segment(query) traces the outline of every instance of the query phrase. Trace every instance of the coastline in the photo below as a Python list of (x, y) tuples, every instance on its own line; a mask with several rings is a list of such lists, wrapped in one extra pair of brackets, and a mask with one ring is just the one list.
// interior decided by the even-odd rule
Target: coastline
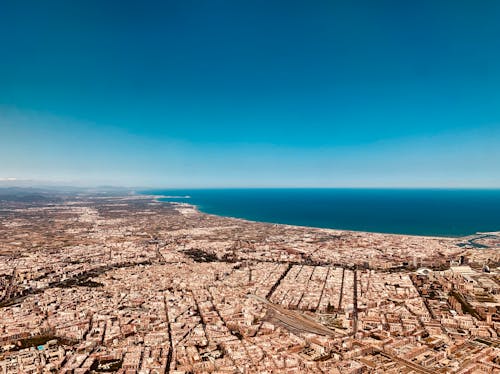
[[(11, 365), (13, 356), (22, 368), (28, 356), (34, 362), (42, 362), (45, 352), (57, 350), (57, 368), (76, 369), (82, 362), (79, 347), (92, 345), (109, 357), (115, 357), (127, 367), (138, 367), (130, 358), (149, 357), (154, 352), (155, 370), (204, 372), (204, 362), (198, 362), (205, 346), (215, 347), (211, 357), (220, 360), (220, 347), (228, 347), (226, 355), (240, 366), (250, 364), (249, 371), (263, 372), (271, 368), (253, 360), (248, 348), (271, 355), (280, 349), (280, 362), (287, 359), (301, 372), (304, 367), (324, 363), (323, 373), (340, 364), (351, 365), (351, 352), (356, 351), (358, 362), (378, 362), (381, 341), (391, 342), (389, 348), (406, 347), (410, 338), (419, 345), (413, 347), (422, 357), (425, 370), (429, 369), (428, 354), (435, 354), (435, 342), (445, 341), (459, 353), (451, 358), (467, 365), (468, 345), (462, 352), (464, 338), (472, 340), (475, 349), (485, 349), (493, 359), (499, 354), (484, 336), (485, 327), (495, 335), (499, 325), (492, 318), (499, 305), (496, 277), (500, 274), (500, 236), (478, 240), (479, 248), (461, 248), (457, 241), (440, 238), (349, 231), (264, 223), (203, 213), (193, 204), (163, 201), (163, 195), (78, 196), (57, 202), (5, 203), (5, 214), (0, 215), (0, 224), (5, 226), (7, 234), (0, 238), (1, 256), (0, 273), (11, 283), (0, 303), (1, 338), (8, 350), (0, 359), (0, 363)], [(85, 361), (94, 366), (109, 364), (86, 351)], [(409, 351), (390, 351), (396, 365)], [(232, 361), (219, 361), (219, 367), (232, 367)], [(317, 362), (320, 352), (326, 352), (326, 360)], [(44, 310), (63, 310), (67, 313), (43, 313)], [(54, 330), (37, 329), (47, 322)], [(459, 310), (460, 301), (468, 308), (466, 313)], [(185, 358), (200, 364), (186, 366)], [(386, 359), (376, 371), (383, 372)], [(470, 288), (471, 279), (478, 283)], [(96, 330), (101, 335), (87, 334)], [(9, 276), (16, 269), (16, 277)], [(478, 365), (485, 365), (482, 357)]]
[(181, 206), (189, 206), (194, 211), (199, 214), (226, 218), (251, 223), (258, 223), (270, 225), (277, 225), (289, 227), (331, 231), (337, 232), (354, 233), (364, 234), (387, 235), (405, 237), (425, 238), (432, 239), (451, 240), (449, 241), (458, 240), (465, 240), (476, 235), (481, 235), (486, 233), (478, 232), (473, 234), (462, 236), (452, 236), (422, 235), (398, 233), (380, 232), (371, 231), (353, 230), (335, 228), (319, 227), (306, 225), (290, 224), (276, 222), (258, 221), (245, 218), (208, 213), (201, 210), (198, 205), (189, 203), (160, 200), (161, 199), (166, 199), (171, 198), (170, 196), (160, 195), (141, 195), (144, 196), (148, 196), (153, 199), (154, 202), (165, 203)]

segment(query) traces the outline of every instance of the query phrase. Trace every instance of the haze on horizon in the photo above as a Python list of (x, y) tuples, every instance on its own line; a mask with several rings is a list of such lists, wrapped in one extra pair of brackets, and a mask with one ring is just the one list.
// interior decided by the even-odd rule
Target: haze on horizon
[(81, 185), (110, 184), (128, 186), (172, 187), (471, 187), (500, 188), (500, 3), (496, 1), (422, 1), (412, 4), (399, 1), (182, 1), (29, 1), (3, 3), (0, 19), (0, 184), (34, 181)]

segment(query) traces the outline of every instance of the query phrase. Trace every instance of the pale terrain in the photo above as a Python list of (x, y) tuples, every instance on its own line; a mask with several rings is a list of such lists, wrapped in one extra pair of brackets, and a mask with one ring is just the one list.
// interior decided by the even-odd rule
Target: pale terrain
[(158, 202), (151, 196), (75, 195), (49, 199), (0, 201), (0, 373), (93, 373), (97, 372), (142, 373), (202, 373), (274, 373), (489, 373), (500, 372), (500, 274), (499, 233), (452, 239), (354, 232), (258, 223), (203, 214), (190, 206)]

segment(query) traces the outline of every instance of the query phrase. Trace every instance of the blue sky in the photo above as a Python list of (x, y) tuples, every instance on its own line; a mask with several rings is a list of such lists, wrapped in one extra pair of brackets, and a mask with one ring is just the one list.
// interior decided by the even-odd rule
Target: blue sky
[(368, 187), (500, 187), (500, 4), (496, 1), (423, 1), (411, 3), (399, 1), (106, 1), (31, 1), (3, 3), (0, 19), (0, 177), (81, 184), (111, 184), (135, 186), (176, 187), (354, 186)]

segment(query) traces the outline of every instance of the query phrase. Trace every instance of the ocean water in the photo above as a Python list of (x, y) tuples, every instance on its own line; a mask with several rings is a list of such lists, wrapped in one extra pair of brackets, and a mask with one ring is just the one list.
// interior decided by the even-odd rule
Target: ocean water
[(161, 200), (190, 203), (197, 206), (200, 211), (217, 215), (242, 218), (256, 221), (349, 230), (418, 235), (443, 236), (463, 236), (481, 232), (500, 230), (500, 190), (422, 189), (212, 189), (178, 190), (148, 190), (141, 193), (171, 196)]

